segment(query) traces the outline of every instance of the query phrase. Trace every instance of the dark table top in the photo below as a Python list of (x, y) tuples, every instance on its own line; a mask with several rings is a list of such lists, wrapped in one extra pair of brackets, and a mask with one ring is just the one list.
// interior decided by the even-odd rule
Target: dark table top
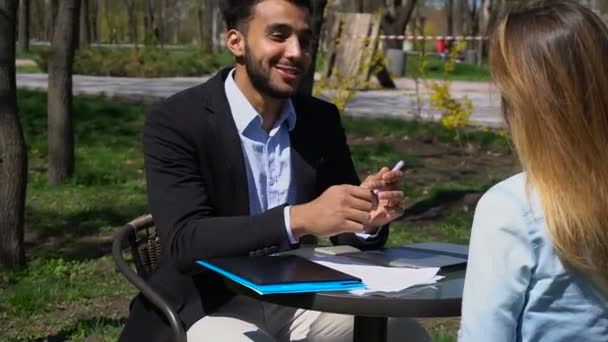
[[(336, 292), (302, 293), (292, 294), (260, 295), (246, 288), (235, 283), (229, 282), (229, 286), (238, 293), (272, 303), (300, 308), (329, 312), (371, 317), (441, 317), (460, 316), (465, 273), (464, 267), (440, 270), (439, 274), (446, 277), (435, 284), (412, 287), (399, 292), (386, 295), (373, 294), (357, 295), (342, 291)], [(311, 255), (310, 251), (302, 251), (295, 253), (304, 256)]]

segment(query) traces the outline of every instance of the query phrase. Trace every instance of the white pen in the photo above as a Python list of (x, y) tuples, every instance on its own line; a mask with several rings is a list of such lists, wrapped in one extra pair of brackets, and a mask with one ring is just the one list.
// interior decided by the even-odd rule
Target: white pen
[[(399, 160), (393, 167), (391, 170), (392, 171), (398, 171), (402, 169), (404, 165), (404, 161), (403, 160)], [(374, 188), (373, 193), (377, 195), (380, 191), (379, 189), (375, 189)]]

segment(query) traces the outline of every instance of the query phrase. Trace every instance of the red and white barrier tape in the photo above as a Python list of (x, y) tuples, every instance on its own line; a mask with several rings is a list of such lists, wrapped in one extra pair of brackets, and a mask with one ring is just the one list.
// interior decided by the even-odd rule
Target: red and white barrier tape
[(459, 41), (464, 40), (486, 40), (489, 38), (482, 36), (426, 36), (418, 35), (420, 36), (408, 35), (381, 35), (378, 37), (382, 40), (455, 40)]

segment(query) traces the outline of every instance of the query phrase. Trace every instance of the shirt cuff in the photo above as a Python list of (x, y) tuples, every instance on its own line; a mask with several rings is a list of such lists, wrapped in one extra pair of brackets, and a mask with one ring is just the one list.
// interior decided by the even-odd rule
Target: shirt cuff
[(375, 232), (373, 234), (367, 233), (356, 233), (356, 236), (365, 240), (370, 240), (375, 238), (378, 237), (379, 233), (383, 230), (385, 226), (380, 226), (382, 227), (377, 228)]
[(298, 239), (295, 238), (293, 234), (291, 229), (290, 210), (291, 206), (286, 206), (284, 209), (284, 220), (285, 226), (290, 244), (294, 245), (299, 243)]

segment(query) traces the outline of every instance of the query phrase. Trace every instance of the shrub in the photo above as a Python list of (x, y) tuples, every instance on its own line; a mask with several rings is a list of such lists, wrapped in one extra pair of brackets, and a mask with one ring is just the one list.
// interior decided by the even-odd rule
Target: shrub
[[(97, 48), (79, 49), (75, 55), (74, 64), (74, 74), (106, 76), (133, 77), (162, 77), (185, 76), (199, 76), (215, 72), (219, 68), (229, 65), (232, 61), (217, 55), (208, 55), (202, 54), (195, 48), (176, 50), (167, 50), (150, 47), (146, 47), (139, 50), (115, 48)], [(35, 60), (42, 71), (48, 71), (48, 58), (50, 53), (46, 51), (41, 51)]]

